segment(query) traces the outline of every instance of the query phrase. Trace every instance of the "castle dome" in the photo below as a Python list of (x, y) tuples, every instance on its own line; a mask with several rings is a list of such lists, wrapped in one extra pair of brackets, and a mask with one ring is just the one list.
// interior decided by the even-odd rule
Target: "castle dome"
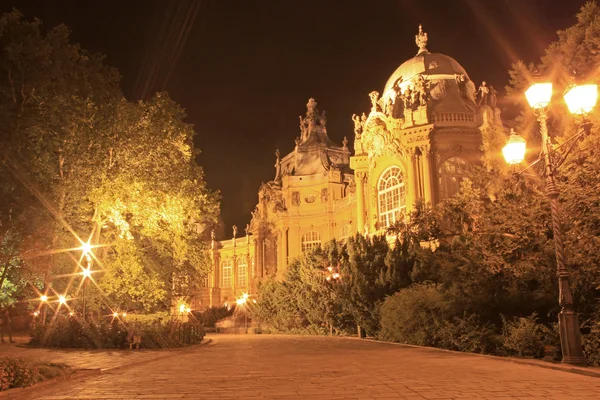
[[(419, 27), (419, 31), (415, 38), (415, 42), (419, 49), (418, 54), (401, 64), (392, 74), (385, 85), (382, 95), (381, 103), (385, 104), (391, 101), (393, 104), (400, 93), (404, 94), (415, 90), (418, 85), (424, 82), (427, 86), (430, 111), (434, 113), (474, 113), (476, 108), (475, 99), (476, 92), (474, 83), (470, 79), (465, 69), (452, 57), (442, 54), (429, 52), (426, 47), (428, 39), (427, 33), (423, 32), (421, 24)], [(401, 116), (394, 113), (395, 117)]]
[(401, 64), (389, 78), (385, 86), (383, 93), (385, 93), (395, 86), (400, 78), (405, 82), (411, 81), (416, 75), (433, 75), (442, 76), (447, 75), (452, 78), (456, 75), (464, 75), (468, 80), (468, 75), (466, 71), (456, 60), (449, 56), (439, 53), (431, 53), (426, 50), (422, 50), (417, 55)]

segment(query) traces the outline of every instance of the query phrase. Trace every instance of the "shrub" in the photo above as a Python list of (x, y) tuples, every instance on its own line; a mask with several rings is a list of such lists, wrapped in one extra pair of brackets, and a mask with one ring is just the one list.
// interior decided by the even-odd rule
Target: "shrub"
[(214, 328), (217, 321), (232, 316), (235, 309), (234, 307), (211, 307), (202, 312), (196, 312), (193, 314), (197, 321), (205, 327)]
[(59, 317), (50, 324), (44, 326), (40, 325), (34, 327), (30, 344), (45, 347), (80, 348), (129, 348), (128, 333), (131, 328), (142, 337), (141, 348), (163, 348), (178, 347), (198, 343), (204, 338), (204, 329), (198, 324), (189, 322), (183, 323), (172, 321), (163, 322), (158, 320), (151, 322), (134, 321), (127, 323), (119, 319), (91, 321), (84, 324), (74, 318), (63, 318)]
[(23, 357), (18, 357), (6, 356), (0, 358), (0, 389), (3, 390), (13, 388), (30, 386), (41, 380), (41, 376), (37, 367), (31, 363), (31, 361)]
[(10, 384), (8, 376), (8, 374), (2, 365), (1, 367), (0, 365), (0, 391), (6, 390), (8, 389)]
[(584, 354), (586, 358), (589, 365), (596, 367), (600, 367), (600, 322), (596, 322), (591, 328), (590, 333), (583, 336), (583, 346)]
[(461, 318), (455, 317), (447, 321), (442, 325), (438, 335), (440, 339), (439, 346), (451, 350), (489, 354), (495, 354), (502, 345), (501, 337), (497, 334), (494, 326), (488, 323), (482, 325), (477, 315), (471, 314), (470, 316)]
[(380, 336), (384, 339), (404, 343), (428, 346), (440, 346), (440, 330), (445, 324), (446, 320), (452, 317), (452, 310), (451, 303), (444, 294), (440, 285), (430, 284), (417, 284), (402, 290), (387, 298), (380, 307), (380, 321), (381, 327)]
[(551, 341), (552, 333), (548, 327), (537, 322), (537, 314), (534, 314), (528, 317), (517, 318), (513, 320), (507, 320), (503, 317), (503, 334), (504, 348), (511, 354), (521, 357), (536, 358), (540, 358), (544, 357), (545, 351), (545, 344)]

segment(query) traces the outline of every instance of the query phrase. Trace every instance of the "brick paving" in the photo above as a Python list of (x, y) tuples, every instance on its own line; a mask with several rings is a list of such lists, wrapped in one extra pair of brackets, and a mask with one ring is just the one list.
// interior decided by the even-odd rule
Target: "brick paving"
[(46, 400), (86, 399), (290, 399), (491, 399), (497, 400), (510, 399), (573, 399), (577, 400), (600, 399), (600, 379), (571, 373), (466, 354), (340, 338), (258, 335), (211, 335), (211, 345), (195, 347), (163, 359), (130, 366), (83, 379), (63, 382), (27, 395), (22, 398)]

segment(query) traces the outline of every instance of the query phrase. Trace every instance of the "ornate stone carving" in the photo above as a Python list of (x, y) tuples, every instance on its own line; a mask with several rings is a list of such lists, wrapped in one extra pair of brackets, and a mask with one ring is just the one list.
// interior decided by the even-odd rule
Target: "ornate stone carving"
[[(351, 180), (348, 184), (347, 189), (348, 193), (355, 193), (356, 188), (356, 184), (354, 180)], [(355, 178), (358, 179), (358, 176)]]
[(428, 36), (427, 33), (423, 32), (421, 23), (419, 26), (419, 31), (417, 35), (415, 35), (415, 42), (419, 49), (419, 53), (424, 52), (422, 51), (427, 51), (427, 48), (426, 48), (428, 40)]
[(236, 238), (238, 230), (237, 226), (235, 225), (233, 225), (233, 238)]
[(325, 125), (326, 127), (326, 117), (325, 112), (319, 112), (317, 108), (317, 103), (314, 98), (310, 98), (307, 104), (307, 111), (305, 117), (299, 116), (301, 136), (300, 141), (295, 143), (297, 147), (301, 144), (309, 140), (311, 136), (315, 137), (322, 142), (326, 136)]
[(463, 74), (456, 74), (455, 77), (458, 87), (462, 97), (472, 104), (476, 104), (476, 91), (475, 84), (470, 80)]
[(316, 200), (316, 196), (312, 194), (305, 197), (305, 202), (309, 204), (314, 203)]
[(295, 206), (299, 206), (300, 204), (300, 194), (298, 191), (294, 191), (293, 193), (292, 191), (292, 195), (291, 197), (292, 201), (292, 205)]
[(328, 200), (328, 190), (327, 188), (323, 188), (321, 191), (321, 201), (322, 203), (326, 203)]
[(372, 91), (369, 95), (372, 105), (371, 113), (375, 113), (379, 111), (378, 108), (378, 106), (379, 92), (375, 91)]

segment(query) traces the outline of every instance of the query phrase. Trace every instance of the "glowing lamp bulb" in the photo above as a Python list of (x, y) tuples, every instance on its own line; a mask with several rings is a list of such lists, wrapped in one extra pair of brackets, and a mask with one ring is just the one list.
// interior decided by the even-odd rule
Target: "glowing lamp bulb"
[(128, 314), (124, 312), (122, 315), (124, 317), (128, 316), (126, 315)]
[(190, 313), (191, 312), (191, 308), (189, 307), (187, 307), (185, 311), (187, 312), (185, 313)]
[(181, 304), (179, 307), (179, 311), (180, 313), (184, 313), (185, 312), (185, 308), (186, 308), (184, 304)]
[(116, 312), (114, 312), (113, 315), (113, 317), (116, 317), (114, 318), (118, 317), (119, 314)]
[(66, 302), (66, 297), (63, 295), (59, 295), (59, 303), (61, 304), (65, 304)]
[(502, 150), (503, 155), (507, 163), (513, 165), (518, 164), (523, 161), (525, 155), (526, 147), (526, 141), (520, 136), (515, 133), (512, 128), (508, 141)]
[(45, 302), (48, 300), (48, 296), (47, 295), (43, 295), (41, 296), (40, 297), (40, 301)]
[(84, 278), (89, 278), (91, 275), (91, 270), (89, 268), (85, 268), (84, 270), (83, 268), (82, 276), (83, 274)]
[(32, 314), (36, 317), (40, 314), (38, 313), (40, 312), (36, 311)]
[(72, 312), (69, 313), (70, 316), (74, 316), (74, 313)]
[(84, 244), (83, 242), (80, 248), (82, 251), (84, 255), (85, 255), (91, 252), (92, 247), (90, 243), (89, 242), (85, 242)]
[(573, 114), (588, 114), (595, 106), (597, 101), (598, 93), (597, 84), (589, 84), (587, 85), (577, 85), (572, 87), (565, 93), (564, 98), (569, 110)]
[(552, 83), (537, 83), (530, 86), (525, 93), (528, 102), (532, 108), (537, 109), (543, 108), (547, 107), (550, 103), (552, 95)]

